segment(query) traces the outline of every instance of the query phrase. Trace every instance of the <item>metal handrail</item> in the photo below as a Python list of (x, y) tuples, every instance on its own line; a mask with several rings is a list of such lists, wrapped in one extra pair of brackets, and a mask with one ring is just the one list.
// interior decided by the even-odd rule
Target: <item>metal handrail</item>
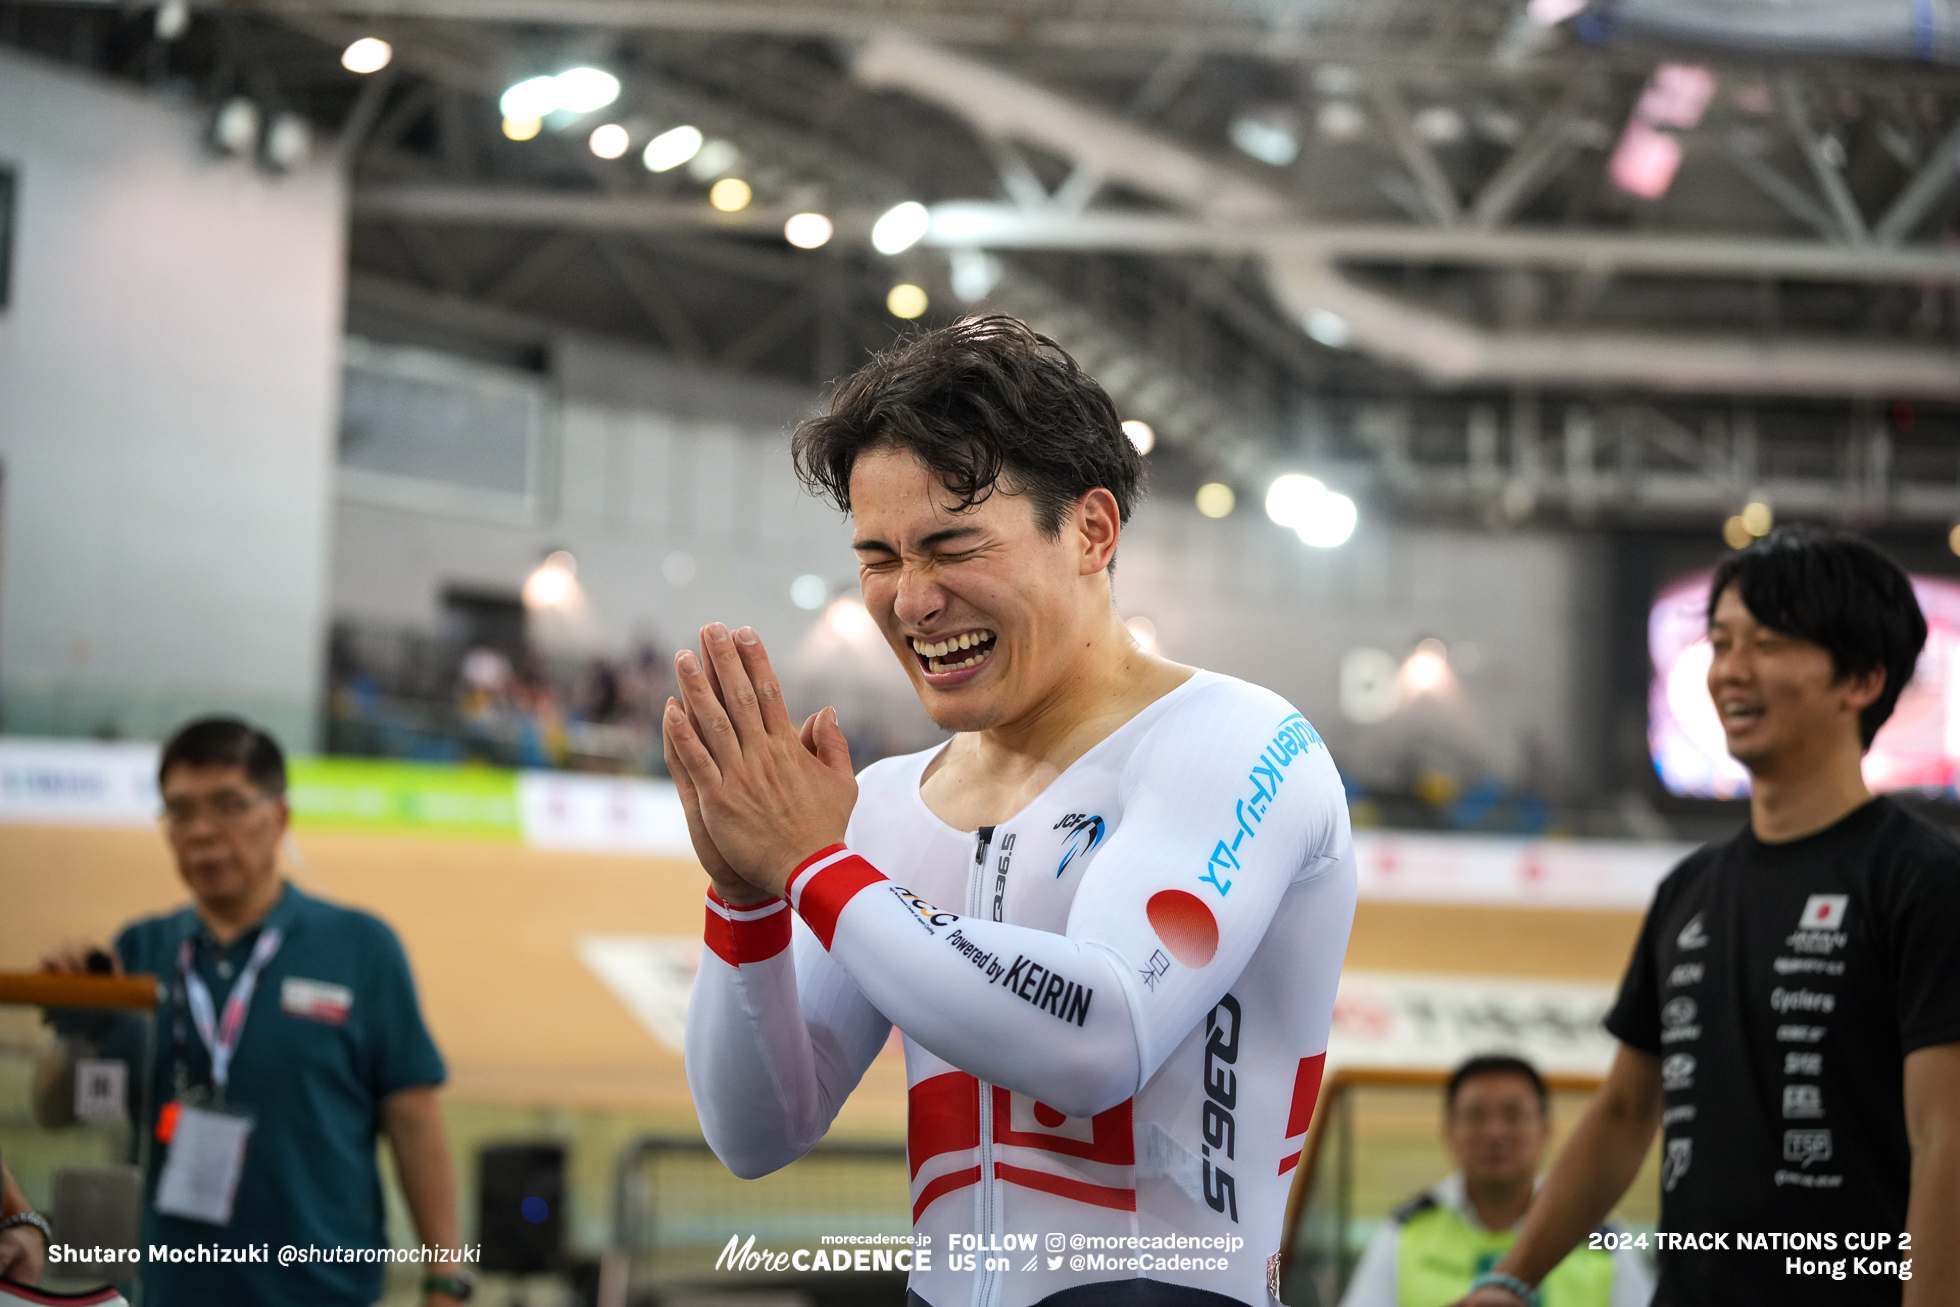
[(0, 972), (0, 1003), (50, 1007), (154, 1010), (157, 1004), (157, 978), (151, 975), (113, 975), (93, 973)]

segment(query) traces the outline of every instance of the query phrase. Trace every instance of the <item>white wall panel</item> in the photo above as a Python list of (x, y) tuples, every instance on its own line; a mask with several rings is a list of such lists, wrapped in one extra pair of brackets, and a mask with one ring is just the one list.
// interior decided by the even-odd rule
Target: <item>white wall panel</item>
[(344, 189), (326, 163), (277, 178), (201, 147), (202, 115), (122, 85), (0, 51), (0, 161), (18, 173), (13, 303), (0, 314), (0, 456), (6, 463), (5, 537), (0, 576), (0, 690), (9, 731), (156, 733), (189, 712), (223, 707), (258, 714), (296, 744), (310, 739), (322, 648), (330, 465), (342, 307)]

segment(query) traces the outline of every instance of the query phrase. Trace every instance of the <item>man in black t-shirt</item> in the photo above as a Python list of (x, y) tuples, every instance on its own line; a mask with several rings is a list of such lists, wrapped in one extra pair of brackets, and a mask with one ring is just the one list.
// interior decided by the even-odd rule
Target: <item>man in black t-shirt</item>
[(1864, 787), (1861, 757), (1912, 675), (1927, 630), (1906, 576), (1890, 559), (1848, 535), (1785, 529), (1729, 557), (1716, 569), (1710, 592), (1711, 691), (1732, 754), (1752, 772), (1751, 824), (1730, 841), (1692, 854), (1660, 884), (1606, 1028), (1622, 1043), (1604, 1084), (1549, 1175), (1516, 1244), (1463, 1302), (1473, 1307), (1537, 1306), (1532, 1286), (1597, 1224), (1632, 1181), (1659, 1126), (1663, 1134), (1656, 1304), (1877, 1304), (1928, 1307), (1960, 1303), (1960, 845)]

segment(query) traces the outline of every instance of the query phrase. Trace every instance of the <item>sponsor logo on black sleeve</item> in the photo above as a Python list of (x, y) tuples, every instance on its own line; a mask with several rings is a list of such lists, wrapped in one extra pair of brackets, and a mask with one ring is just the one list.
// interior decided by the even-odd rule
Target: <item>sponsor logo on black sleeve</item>
[(1661, 1034), (1661, 1043), (1668, 1044), (1699, 1039), (1703, 1027), (1695, 1023), (1698, 1010), (1695, 1000), (1686, 996), (1678, 996), (1666, 1002), (1661, 1011), (1661, 1021), (1664, 1028)]
[(1667, 982), (1668, 987), (1683, 987), (1699, 983), (1704, 978), (1705, 964), (1701, 962), (1680, 963), (1671, 969)]
[(1710, 942), (1704, 926), (1704, 914), (1696, 913), (1678, 934), (1676, 942), (1679, 949), (1686, 951), (1704, 948)]
[(1816, 1119), (1825, 1116), (1820, 1087), (1815, 1084), (1794, 1083), (1784, 1085), (1782, 1089), (1782, 1116), (1786, 1119)]
[(1821, 1042), (1827, 1034), (1827, 1027), (1796, 1024), (1786, 1024), (1777, 1026), (1776, 1039), (1780, 1042), (1807, 1043)]
[(1684, 1137), (1667, 1140), (1662, 1161), (1662, 1186), (1664, 1191), (1671, 1193), (1692, 1165), (1693, 1138)]
[(1665, 1091), (1682, 1091), (1693, 1087), (1696, 1059), (1688, 1053), (1674, 1053), (1663, 1060), (1661, 1069)]
[(1819, 1013), (1832, 1013), (1835, 1007), (1835, 997), (1832, 993), (1812, 991), (1807, 989), (1787, 989), (1778, 986), (1771, 993), (1771, 1006), (1779, 1015), (1794, 1012)]
[(1833, 1154), (1831, 1130), (1827, 1129), (1791, 1129), (1784, 1132), (1783, 1155), (1785, 1160), (1807, 1167), (1815, 1162), (1831, 1160)]
[(1203, 1191), (1208, 1205), (1216, 1212), (1227, 1214), (1237, 1223), (1235, 1178), (1214, 1160), (1220, 1153), (1226, 1160), (1235, 1160), (1237, 1078), (1234, 1069), (1240, 1045), (1241, 1009), (1237, 1000), (1228, 992), (1206, 1017), (1207, 1039), (1202, 1071), (1206, 1096), (1202, 1109)]

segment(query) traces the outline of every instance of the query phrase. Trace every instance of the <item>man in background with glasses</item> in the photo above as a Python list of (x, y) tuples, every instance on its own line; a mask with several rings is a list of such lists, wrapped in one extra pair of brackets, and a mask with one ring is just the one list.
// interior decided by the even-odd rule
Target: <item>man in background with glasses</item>
[[(375, 1149), (378, 1133), (388, 1136), (420, 1243), (453, 1252), (424, 1264), (426, 1303), (440, 1307), (468, 1298), (471, 1282), (454, 1260), (458, 1239), (455, 1185), (435, 1091), (446, 1071), (422, 1020), (407, 959), (393, 931), (377, 918), (312, 897), (278, 875), (278, 853), (289, 822), (284, 759), (271, 736), (235, 718), (205, 718), (181, 728), (163, 748), (159, 768), (163, 828), (191, 905), (126, 926), (110, 952), (79, 945), (48, 954), (43, 965), (53, 971), (113, 970), (156, 975), (159, 981), (153, 1078), (141, 1128), (152, 1136), (142, 1238), (191, 1255), (142, 1268), (146, 1307), (215, 1304), (369, 1304), (382, 1297), (385, 1263), (348, 1258), (388, 1244)], [(54, 1022), (63, 1039), (37, 1074), (37, 1115), (50, 1126), (69, 1115), (74, 1058), (92, 1055), (140, 1065), (143, 1035), (135, 1019), (65, 1014)], [(247, 1254), (244, 1260), (205, 1259), (213, 1249)], [(291, 1244), (298, 1259), (281, 1265), (280, 1251)]]

